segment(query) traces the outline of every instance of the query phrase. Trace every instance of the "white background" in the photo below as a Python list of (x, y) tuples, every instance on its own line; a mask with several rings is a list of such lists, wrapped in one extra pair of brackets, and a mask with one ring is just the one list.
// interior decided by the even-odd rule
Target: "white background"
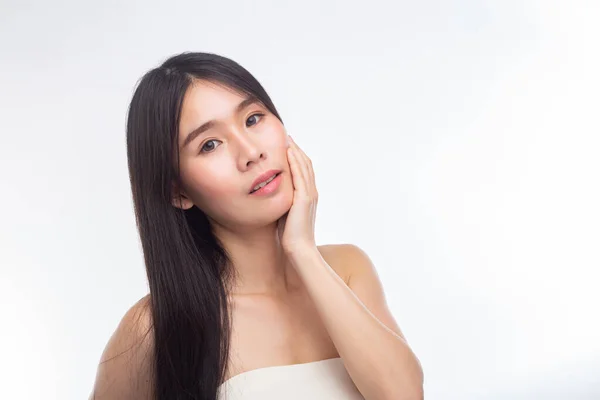
[(356, 243), (371, 256), (383, 281), (390, 307), (425, 369), (427, 399), (600, 399), (600, 294), (598, 290), (600, 259), (600, 111), (599, 1), (306, 1), (207, 2), (203, 1), (0, 2), (0, 165), (2, 188), (0, 200), (0, 399), (83, 399), (90, 393), (101, 352), (124, 312), (148, 290), (134, 219), (126, 164), (125, 113), (137, 79), (169, 56), (182, 51), (208, 51), (231, 57), (253, 73), (272, 97), (288, 130), (314, 161), (320, 195), (317, 239), (319, 243)]

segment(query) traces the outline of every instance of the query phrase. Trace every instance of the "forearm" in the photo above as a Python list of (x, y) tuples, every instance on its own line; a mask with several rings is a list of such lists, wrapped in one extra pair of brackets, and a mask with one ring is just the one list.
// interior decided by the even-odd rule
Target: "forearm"
[(367, 400), (400, 399), (419, 399), (423, 397), (422, 388), (422, 372), (419, 362), (403, 338), (388, 328), (375, 317), (322, 257), (315, 248), (294, 253), (290, 258), (306, 286), (309, 293), (313, 300), (329, 334), (345, 364), (347, 370), (359, 390)]

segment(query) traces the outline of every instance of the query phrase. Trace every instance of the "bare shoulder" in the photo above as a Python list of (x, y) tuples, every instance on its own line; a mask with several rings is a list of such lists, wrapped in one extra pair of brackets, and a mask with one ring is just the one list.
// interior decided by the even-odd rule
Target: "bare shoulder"
[(326, 245), (317, 246), (323, 258), (336, 272), (344, 281), (348, 285), (349, 285), (351, 277), (357, 266), (361, 264), (361, 258), (365, 258), (366, 254), (358, 246), (351, 244), (326, 244)]
[(324, 244), (317, 247), (321, 256), (346, 284), (347, 285), (350, 279), (350, 275), (348, 265), (342, 261), (345, 250), (346, 252), (345, 247), (350, 246), (346, 244)]
[(333, 244), (333, 245), (318, 246), (322, 256), (329, 265), (343, 278), (347, 285), (356, 295), (367, 309), (385, 326), (401, 338), (406, 340), (398, 324), (388, 306), (383, 284), (375, 266), (370, 258), (365, 251), (358, 246), (353, 244)]
[(151, 399), (151, 381), (153, 340), (150, 301), (150, 296), (146, 295), (132, 306), (124, 315), (108, 342), (102, 354), (98, 367), (93, 391), (89, 399)]

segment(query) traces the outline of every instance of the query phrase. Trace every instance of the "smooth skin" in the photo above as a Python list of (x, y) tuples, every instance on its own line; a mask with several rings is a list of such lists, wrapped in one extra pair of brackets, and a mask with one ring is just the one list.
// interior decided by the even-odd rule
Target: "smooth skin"
[[(236, 112), (236, 108), (246, 97), (214, 83), (199, 81), (186, 92), (182, 109), (179, 144), (183, 187), (174, 187), (173, 205), (184, 209), (196, 205), (205, 212), (228, 251), (241, 278), (230, 294), (232, 310), (232, 336), (230, 362), (225, 379), (257, 368), (304, 363), (341, 356), (353, 380), (366, 399), (403, 398), (422, 398), (422, 371), (387, 305), (382, 284), (370, 259), (359, 247), (350, 244), (316, 245), (314, 235), (318, 194), (311, 160), (289, 136), (280, 121), (258, 102)], [(126, 312), (103, 352), (91, 399), (151, 399), (150, 366), (153, 343), (148, 294)], [(273, 196), (253, 197), (248, 195), (253, 179), (265, 170), (282, 169), (282, 183)], [(386, 382), (372, 379), (361, 364), (370, 366), (369, 354), (379, 358), (372, 365), (381, 365)], [(209, 120), (216, 121), (211, 127), (186, 144), (188, 134)], [(349, 335), (340, 327), (373, 333), (366, 340), (356, 335)], [(391, 380), (403, 383), (401, 397), (397, 397), (399, 385)], [(373, 339), (388, 347), (373, 348)], [(346, 320), (339, 311), (340, 303), (345, 308)], [(366, 352), (350, 351), (356, 347), (370, 350)], [(330, 302), (339, 302), (333, 310)]]

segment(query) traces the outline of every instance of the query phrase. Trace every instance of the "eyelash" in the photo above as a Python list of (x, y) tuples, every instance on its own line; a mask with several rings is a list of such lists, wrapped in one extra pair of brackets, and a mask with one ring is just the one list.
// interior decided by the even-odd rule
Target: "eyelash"
[[(209, 153), (213, 151), (214, 151), (214, 149), (209, 151), (203, 151), (205, 145), (210, 142), (215, 141), (217, 140), (215, 139), (210, 139), (212, 140), (208, 140), (201, 145), (200, 148), (200, 153)], [(263, 117), (266, 115), (263, 113), (255, 113), (251, 115), (246, 119), (257, 116)], [(262, 119), (260, 119), (259, 122), (255, 123), (253, 126), (257, 125)]]

